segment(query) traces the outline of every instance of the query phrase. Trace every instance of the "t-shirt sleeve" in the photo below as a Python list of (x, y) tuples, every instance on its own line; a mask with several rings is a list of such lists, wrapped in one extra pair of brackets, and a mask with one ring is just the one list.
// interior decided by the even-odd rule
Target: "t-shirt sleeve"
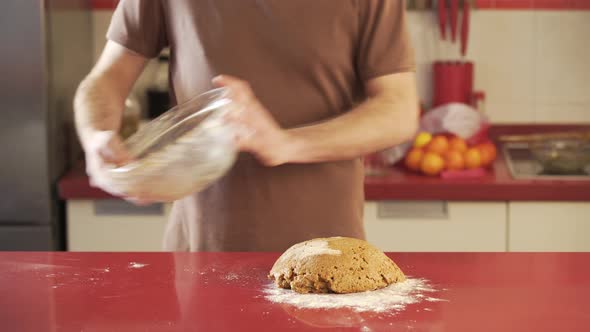
[(405, 0), (359, 0), (359, 27), (360, 31), (356, 59), (356, 65), (358, 73), (363, 81), (384, 75), (405, 72), (410, 72), (415, 70), (414, 50), (411, 44), (406, 21)]
[(156, 57), (167, 44), (165, 20), (161, 0), (121, 0), (118, 5), (113, 15), (106, 37), (110, 40), (119, 44), (130, 50), (147, 58), (151, 58)]

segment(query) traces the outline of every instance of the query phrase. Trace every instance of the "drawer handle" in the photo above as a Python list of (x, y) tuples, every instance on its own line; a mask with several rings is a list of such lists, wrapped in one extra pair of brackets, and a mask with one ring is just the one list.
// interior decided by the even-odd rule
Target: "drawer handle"
[(377, 216), (381, 219), (448, 219), (448, 207), (446, 201), (382, 201), (377, 203)]
[(124, 200), (99, 200), (94, 202), (94, 214), (97, 216), (122, 216), (120, 215), (128, 216), (164, 216), (164, 204), (158, 203), (146, 206), (138, 206)]

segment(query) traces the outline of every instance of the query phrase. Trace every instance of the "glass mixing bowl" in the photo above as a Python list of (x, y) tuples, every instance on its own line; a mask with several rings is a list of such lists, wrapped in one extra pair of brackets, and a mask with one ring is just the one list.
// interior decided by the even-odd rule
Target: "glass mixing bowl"
[(227, 90), (222, 88), (209, 91), (173, 108), (147, 124), (125, 142), (133, 161), (123, 166), (107, 169), (103, 182), (113, 193), (134, 197), (141, 197), (156, 201), (173, 201), (203, 189), (224, 175), (234, 163), (236, 156), (236, 148), (234, 144), (234, 130), (221, 119), (231, 106), (231, 101), (227, 96)]
[(542, 166), (544, 173), (553, 174), (580, 174), (590, 172), (590, 141), (582, 139), (549, 139), (531, 143), (530, 147), (533, 155)]

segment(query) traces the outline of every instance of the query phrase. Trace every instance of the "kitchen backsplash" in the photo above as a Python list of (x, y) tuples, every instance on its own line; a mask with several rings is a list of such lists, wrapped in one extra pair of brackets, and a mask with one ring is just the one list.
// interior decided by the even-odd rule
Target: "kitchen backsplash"
[[(588, 38), (590, 34), (590, 10), (568, 10), (551, 11), (541, 10), (476, 10), (472, 12), (471, 29), (467, 58), (475, 63), (475, 88), (486, 92), (485, 111), (495, 123), (558, 123), (590, 122), (590, 49)], [(409, 15), (409, 23), (418, 65), (419, 92), (423, 101), (428, 105), (432, 98), (431, 75), (432, 61), (460, 59), (459, 45), (441, 41), (435, 15), (432, 11), (426, 12), (411, 11)], [(106, 31), (112, 14), (111, 10), (98, 10), (93, 13), (96, 58), (104, 45)]]

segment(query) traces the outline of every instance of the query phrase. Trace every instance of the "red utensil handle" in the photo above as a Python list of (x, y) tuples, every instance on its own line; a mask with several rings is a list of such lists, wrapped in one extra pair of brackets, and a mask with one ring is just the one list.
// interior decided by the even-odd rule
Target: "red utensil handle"
[(464, 0), (463, 11), (463, 15), (461, 33), (461, 52), (462, 56), (466, 55), (467, 48), (469, 35), (470, 15), (470, 5), (468, 0)]
[(458, 14), (459, 0), (450, 0), (450, 16), (451, 38), (454, 43), (456, 40), (457, 32)]
[(438, 14), (441, 37), (443, 40), (446, 39), (446, 25), (447, 21), (446, 4), (446, 0), (439, 0), (438, 3)]

